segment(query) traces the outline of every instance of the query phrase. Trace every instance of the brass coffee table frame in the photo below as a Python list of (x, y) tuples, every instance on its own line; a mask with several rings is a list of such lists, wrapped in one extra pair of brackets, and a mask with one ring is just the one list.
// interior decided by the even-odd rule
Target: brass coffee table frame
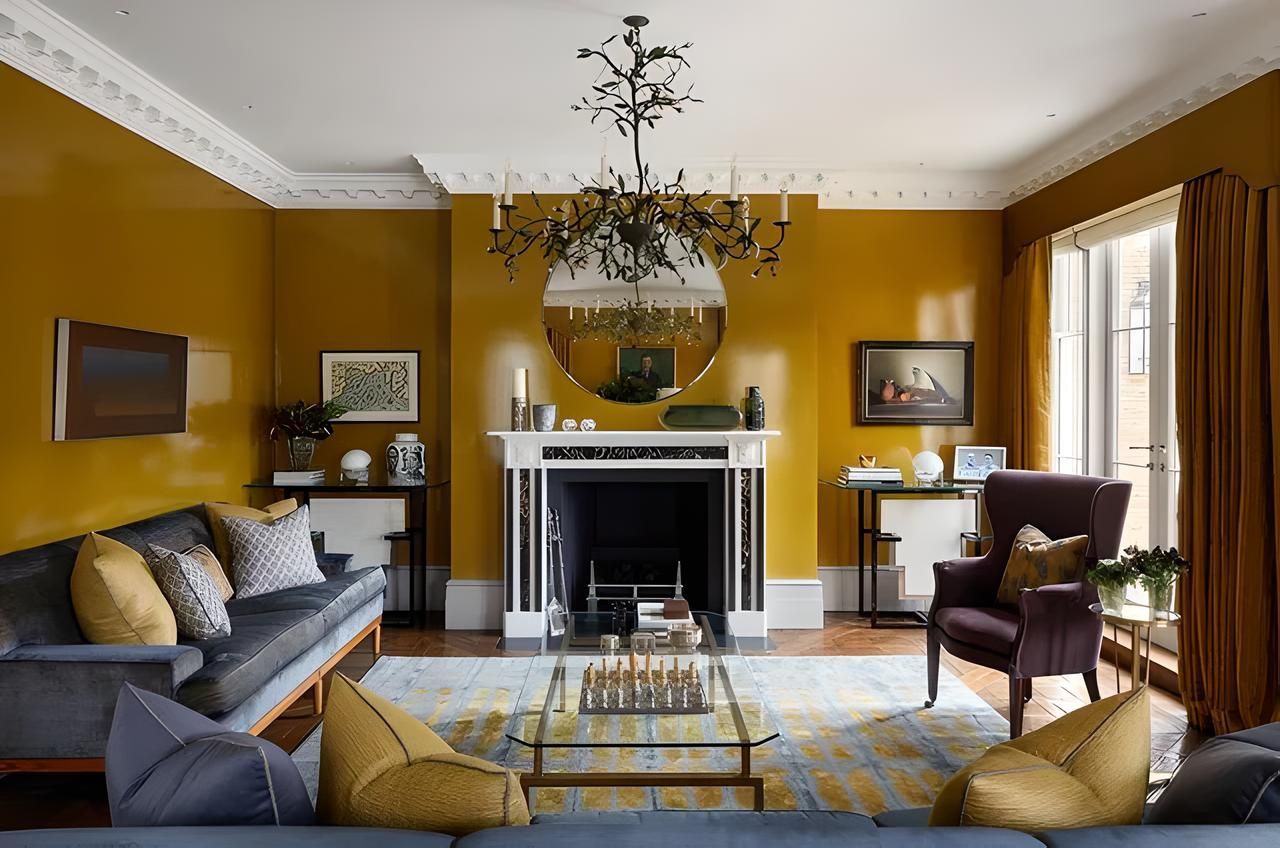
[[(695, 787), (750, 788), (753, 793), (753, 810), (764, 811), (764, 777), (752, 774), (751, 750), (778, 738), (778, 732), (763, 735), (761, 739), (749, 742), (663, 742), (609, 743), (594, 745), (545, 743), (542, 738), (550, 725), (553, 712), (567, 710), (567, 655), (562, 652), (553, 671), (534, 744), (530, 744), (512, 734), (507, 734), (508, 739), (533, 749), (533, 771), (520, 774), (521, 790), (531, 807), (531, 790), (543, 787), (567, 788), (620, 787)], [(544, 751), (548, 748), (576, 748), (580, 747), (706, 749), (739, 749), (740, 765), (736, 771), (706, 772), (553, 772), (545, 770)], [(743, 740), (750, 738), (729, 677), (708, 621), (704, 615), (702, 627), (709, 646), (709, 702), (714, 703), (715, 677), (719, 676), (739, 738)], [(559, 698), (552, 695), (559, 689)], [(558, 701), (558, 710), (552, 706)]]

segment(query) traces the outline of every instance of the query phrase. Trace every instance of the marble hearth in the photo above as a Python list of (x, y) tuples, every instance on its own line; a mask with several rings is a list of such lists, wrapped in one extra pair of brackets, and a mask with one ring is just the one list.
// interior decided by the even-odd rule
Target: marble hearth
[(724, 499), (722, 508), (708, 509), (709, 554), (696, 567), (717, 570), (714, 574), (685, 574), (686, 581), (695, 579), (713, 587), (718, 609), (724, 609), (737, 636), (759, 638), (767, 636), (765, 600), (765, 474), (767, 441), (782, 435), (777, 431), (734, 431), (714, 432), (626, 431), (563, 432), (492, 432), (486, 435), (502, 440), (504, 472), (504, 525), (503, 634), (506, 639), (537, 639), (546, 628), (545, 598), (548, 572), (547, 519), (548, 500), (571, 482), (586, 479), (629, 485), (683, 485), (700, 480), (712, 496)]

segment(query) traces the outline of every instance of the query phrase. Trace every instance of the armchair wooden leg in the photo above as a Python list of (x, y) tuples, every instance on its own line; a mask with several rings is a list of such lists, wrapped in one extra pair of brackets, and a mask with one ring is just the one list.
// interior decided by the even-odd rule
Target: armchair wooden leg
[(1010, 739), (1021, 737), (1022, 733), (1024, 702), (1022, 695), (1024, 690), (1023, 680), (1010, 673), (1009, 678), (1009, 709)]
[(1083, 673), (1083, 676), (1089, 696), (1092, 702), (1096, 702), (1101, 699), (1096, 668)]
[(1033, 696), (1033, 678), (1026, 678), (1023, 682), (1023, 692), (1022, 696), (1024, 704), (1030, 702)]
[(928, 698), (923, 705), (927, 708), (931, 708), (936, 703), (939, 679), (940, 643), (931, 627), (927, 636), (927, 664), (928, 686)]

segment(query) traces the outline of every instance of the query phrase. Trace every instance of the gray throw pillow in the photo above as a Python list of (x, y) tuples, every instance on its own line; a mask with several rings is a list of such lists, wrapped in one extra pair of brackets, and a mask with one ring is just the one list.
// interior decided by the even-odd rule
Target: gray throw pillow
[[(111, 818), (114, 827), (277, 825), (313, 825), (314, 813), (303, 779), (289, 755), (272, 743), (245, 733), (233, 732), (206, 717), (161, 696), (125, 683), (120, 691), (106, 747), (105, 772)], [(196, 844), (199, 836), (184, 840), (175, 840), (175, 844)]]
[(242, 599), (271, 592), (324, 581), (325, 577), (318, 567), (314, 548), (311, 541), (308, 506), (304, 506), (268, 524), (246, 518), (226, 517), (222, 519), (232, 551), (232, 560), (237, 597)]
[(229, 636), (231, 632), (230, 620), (219, 590), (200, 562), (193, 557), (152, 544), (145, 550), (145, 558), (160, 589), (173, 611), (178, 631), (184, 637), (197, 640)]
[(1210, 738), (1179, 765), (1170, 782), (1147, 812), (1144, 824), (1171, 825), (1236, 825), (1280, 822), (1280, 722)]

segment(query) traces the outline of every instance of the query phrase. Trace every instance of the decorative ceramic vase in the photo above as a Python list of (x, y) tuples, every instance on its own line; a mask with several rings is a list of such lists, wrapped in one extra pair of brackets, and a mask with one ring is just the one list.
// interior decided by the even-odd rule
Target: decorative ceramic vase
[(1151, 609), (1158, 613), (1166, 613), (1171, 611), (1173, 602), (1173, 588), (1172, 584), (1160, 586), (1154, 586), (1149, 588), (1149, 605)]
[(1124, 606), (1127, 586), (1106, 585), (1097, 587), (1099, 596), (1104, 612), (1113, 613), (1119, 613)]
[(288, 438), (287, 445), (289, 464), (291, 470), (300, 471), (311, 469), (316, 447), (316, 439), (309, 437), (298, 436)]
[(555, 424), (557, 417), (557, 408), (556, 404), (535, 404), (533, 407), (533, 421), (534, 429), (539, 432), (548, 432), (554, 429)]
[(371, 457), (365, 450), (353, 449), (344, 454), (340, 462), (343, 479), (358, 482), (368, 482)]
[(748, 390), (748, 395), (746, 399), (745, 420), (745, 428), (750, 431), (759, 431), (765, 429), (765, 405), (759, 386), (750, 386)]
[(416, 433), (397, 433), (394, 441), (387, 446), (386, 455), (388, 482), (393, 485), (419, 485), (425, 483), (426, 471), (425, 446), (418, 439)]

